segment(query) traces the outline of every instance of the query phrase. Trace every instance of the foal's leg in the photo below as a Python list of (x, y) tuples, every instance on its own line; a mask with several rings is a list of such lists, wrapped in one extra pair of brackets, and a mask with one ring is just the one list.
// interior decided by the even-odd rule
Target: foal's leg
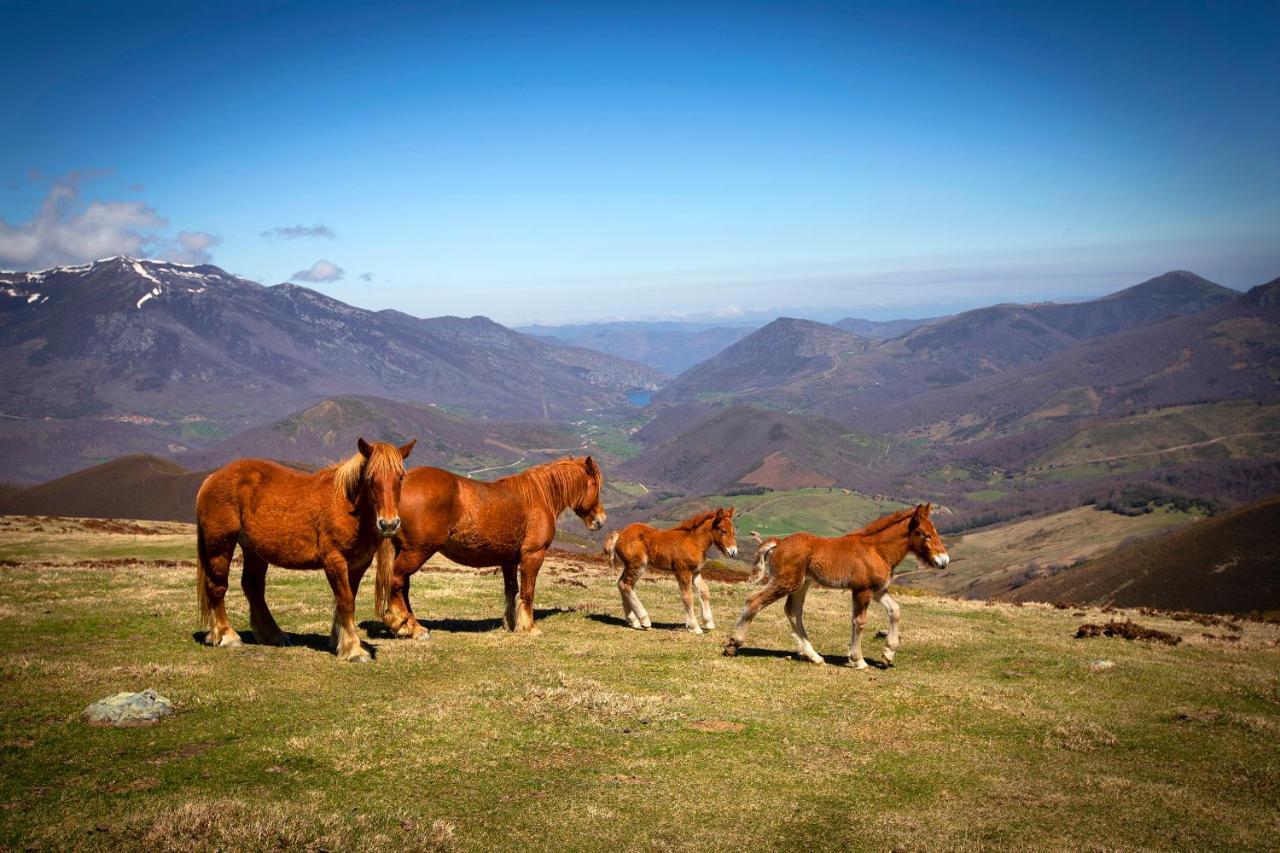
[(284, 646), (290, 645), (289, 641), (274, 619), (265, 599), (265, 583), (268, 566), (267, 561), (251, 549), (242, 547), (244, 563), (241, 580), (241, 585), (250, 607), (250, 622), (257, 643)]
[(861, 642), (869, 605), (872, 599), (872, 592), (868, 590), (857, 590), (852, 593), (851, 641), (849, 651), (849, 660), (848, 665), (858, 669), (864, 669), (868, 666), (862, 655)]
[(433, 551), (414, 548), (410, 548), (400, 552), (395, 559), (391, 581), (389, 586), (387, 608), (383, 616), (384, 622), (393, 635), (399, 638), (418, 639), (429, 639), (429, 633), (425, 626), (421, 625), (413, 614), (409, 601), (410, 578), (432, 555)]
[(534, 623), (534, 598), (537, 576), (545, 556), (545, 550), (540, 550), (523, 556), (519, 565), (520, 581), (519, 596), (520, 600), (515, 615), (515, 631), (536, 636), (542, 633)]
[(634, 569), (630, 563), (624, 564), (624, 568), (619, 578), (618, 585), (623, 603), (624, 613), (631, 628), (643, 630), (650, 628), (652, 624), (650, 617), (635, 591), (635, 585), (644, 572), (647, 562), (643, 561)]
[(715, 625), (711, 607), (709, 587), (701, 575), (699, 566), (699, 570), (694, 573), (694, 583), (699, 593), (700, 601), (701, 616), (705, 629), (710, 630), (714, 629)]
[(351, 588), (349, 567), (346, 560), (337, 552), (333, 552), (325, 560), (325, 573), (335, 597), (335, 609), (332, 635), (336, 642), (336, 655), (341, 660), (356, 663), (370, 662), (371, 658), (362, 645), (356, 631), (354, 620), (354, 595)]
[(204, 587), (208, 612), (208, 631), (205, 638), (205, 643), (212, 646), (231, 647), (241, 646), (242, 642), (237, 632), (231, 626), (225, 610), (225, 596), (228, 588), (230, 565), (236, 544), (235, 538), (217, 542), (207, 542), (205, 546)]
[(785, 604), (788, 616), (792, 624), (793, 635), (797, 643), (799, 654), (815, 664), (824, 664), (825, 660), (816, 651), (809, 640), (803, 619), (803, 610), (810, 582), (806, 581), (789, 595)]
[(695, 601), (692, 572), (685, 566), (678, 565), (674, 567), (680, 594), (685, 611), (685, 627), (693, 633), (698, 634), (704, 633), (699, 625), (694, 610), (694, 601)]
[(503, 624), (507, 630), (514, 631), (516, 626), (516, 601), (519, 590), (518, 571), (519, 563), (504, 564), (502, 567), (504, 582), (505, 606)]
[(888, 616), (889, 624), (885, 649), (883, 654), (886, 664), (892, 664), (899, 645), (899, 633), (900, 607), (894, 598), (886, 591), (882, 590), (877, 597), (880, 603), (884, 606)]
[(725, 655), (734, 655), (736, 651), (745, 641), (751, 622), (762, 608), (789, 594), (791, 590), (778, 583), (777, 577), (773, 577), (765, 587), (748, 596), (731, 636), (727, 641), (724, 650)]

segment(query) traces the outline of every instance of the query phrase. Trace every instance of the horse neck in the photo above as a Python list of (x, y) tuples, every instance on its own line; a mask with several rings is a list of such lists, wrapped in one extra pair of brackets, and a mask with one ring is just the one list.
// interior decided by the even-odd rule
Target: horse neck
[(862, 544), (880, 555), (891, 568), (895, 568), (905, 557), (909, 551), (909, 541), (907, 531), (905, 527), (907, 518), (876, 533), (862, 536)]
[(686, 536), (696, 544), (697, 552), (701, 555), (705, 555), (712, 546), (714, 541), (711, 524), (703, 523), (693, 530), (686, 532)]
[(373, 508), (373, 501), (368, 498), (367, 489), (367, 484), (362, 481), (357, 485), (353, 495), (349, 496), (345, 491), (336, 487), (336, 474), (331, 471), (322, 473), (325, 480), (321, 487), (328, 489), (332, 495), (334, 510), (337, 515), (357, 516), (362, 524), (368, 524), (372, 525), (375, 520), (375, 512)]
[(529, 471), (517, 476), (525, 478), (524, 491), (534, 496), (537, 501), (543, 504), (554, 519), (579, 499), (586, 483), (575, 478), (572, 484), (566, 482), (569, 478), (557, 477), (555, 471), (546, 470), (542, 471)]

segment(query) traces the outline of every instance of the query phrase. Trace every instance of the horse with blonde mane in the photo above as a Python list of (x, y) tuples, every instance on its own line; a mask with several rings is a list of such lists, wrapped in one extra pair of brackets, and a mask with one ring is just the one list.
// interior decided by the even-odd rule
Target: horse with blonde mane
[(618, 580), (624, 615), (631, 627), (644, 630), (653, 625), (633, 586), (649, 566), (671, 571), (675, 574), (686, 613), (685, 627), (693, 633), (703, 633), (694, 612), (694, 587), (700, 596), (700, 616), (707, 630), (715, 629), (709, 589), (701, 574), (706, 555), (713, 546), (733, 558), (737, 553), (732, 507), (706, 511), (686, 519), (672, 529), (660, 529), (641, 523), (634, 523), (608, 537), (603, 548), (615, 572), (620, 562), (623, 568)]
[(825, 663), (809, 641), (803, 620), (803, 608), (807, 592), (813, 581), (826, 588), (850, 589), (852, 596), (851, 638), (848, 664), (859, 669), (868, 667), (862, 655), (861, 642), (870, 601), (879, 601), (887, 611), (889, 623), (884, 659), (891, 665), (899, 645), (900, 605), (887, 593), (896, 566), (911, 552), (923, 563), (943, 568), (950, 562), (945, 545), (930, 519), (931, 504), (926, 503), (885, 516), (845, 536), (825, 539), (803, 531), (780, 539), (772, 538), (760, 543), (756, 565), (758, 576), (767, 577), (767, 586), (748, 597), (733, 633), (725, 645), (724, 653), (732, 656), (745, 641), (751, 622), (762, 608), (785, 596), (785, 610), (799, 654), (814, 663)]
[(354, 600), (361, 579), (381, 545), (400, 529), (398, 504), (406, 459), (417, 441), (399, 447), (380, 442), (370, 445), (362, 438), (357, 441), (358, 452), (345, 461), (314, 473), (305, 473), (262, 459), (234, 460), (208, 476), (197, 494), (197, 596), (207, 645), (228, 647), (241, 645), (241, 639), (228, 621), (224, 602), (231, 562), (237, 543), (243, 551), (242, 588), (250, 606), (250, 622), (257, 642), (288, 646), (288, 640), (272, 616), (265, 599), (265, 579), (269, 563), (290, 569), (324, 570), (336, 600), (331, 637), (339, 660), (362, 663), (372, 660), (357, 637), (354, 619)]
[(503, 622), (508, 630), (533, 634), (541, 633), (534, 624), (534, 593), (538, 573), (556, 532), (556, 519), (568, 507), (592, 530), (601, 529), (607, 517), (600, 500), (604, 474), (591, 456), (559, 459), (492, 482), (475, 481), (432, 466), (413, 468), (407, 476), (399, 507), (402, 526), (394, 540), (394, 556), (389, 548), (379, 552), (375, 591), (376, 613), (397, 638), (427, 639), (430, 634), (413, 613), (408, 596), (411, 576), (437, 551), (453, 561), (471, 567), (502, 567), (506, 600)]

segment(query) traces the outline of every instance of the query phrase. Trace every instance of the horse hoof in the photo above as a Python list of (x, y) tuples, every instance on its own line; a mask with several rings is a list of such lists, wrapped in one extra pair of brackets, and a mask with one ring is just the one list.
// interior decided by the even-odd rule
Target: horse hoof
[(715, 623), (710, 621), (705, 623), (704, 628), (708, 631), (715, 630)]
[(431, 639), (431, 635), (428, 629), (423, 628), (419, 631), (414, 633), (412, 639), (416, 641), (427, 641)]
[(694, 625), (693, 627), (688, 627), (689, 632), (696, 635), (700, 635), (703, 633), (703, 629)]
[(737, 646), (730, 643), (725, 645), (722, 651), (722, 656), (736, 656), (738, 650)]
[(641, 627), (646, 630), (652, 628), (652, 621), (647, 618), (641, 621)]
[(847, 665), (857, 670), (860, 670), (868, 668), (868, 665), (865, 660), (861, 659), (856, 660), (858, 661), (850, 661)]
[(218, 644), (219, 647), (226, 648), (234, 648), (242, 646), (242, 641), (238, 635), (229, 634), (223, 637)]
[(346, 658), (347, 663), (361, 664), (372, 663), (372, 658), (366, 651), (354, 656)]

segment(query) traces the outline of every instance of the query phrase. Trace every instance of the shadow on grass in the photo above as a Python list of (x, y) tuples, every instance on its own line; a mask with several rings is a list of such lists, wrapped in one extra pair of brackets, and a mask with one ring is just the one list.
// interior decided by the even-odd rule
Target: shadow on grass
[[(744, 646), (737, 649), (735, 657), (768, 657), (793, 660), (799, 663), (812, 664), (805, 658), (797, 653), (778, 649), (768, 649)], [(848, 667), (849, 663), (849, 657), (845, 655), (823, 655), (824, 659), (828, 665)], [(865, 659), (869, 667), (887, 671), (891, 667), (883, 661), (873, 659)]]
[[(606, 625), (625, 628), (634, 631), (626, 620), (615, 615), (594, 613), (588, 615), (587, 619)], [(688, 630), (684, 623), (668, 622), (654, 622), (651, 628), (657, 630), (679, 630), (684, 631)]]
[[(299, 647), (326, 654), (333, 655), (334, 650), (330, 643), (330, 636), (326, 634), (285, 632), (289, 647)], [(265, 648), (272, 648), (269, 644), (260, 643), (251, 629), (239, 632), (242, 643), (246, 646), (255, 646)], [(362, 641), (362, 647), (373, 659), (377, 659), (377, 648)], [(200, 645), (204, 645), (205, 632), (201, 631), (192, 634), (193, 639)]]
[[(501, 617), (470, 619), (462, 618), (420, 619), (420, 623), (430, 631), (440, 631), (448, 633), (482, 633), (504, 628)], [(393, 635), (380, 620), (366, 620), (359, 623), (358, 627), (364, 630), (371, 639), (394, 639)], [(568, 608), (535, 608), (534, 615), (535, 623), (557, 615), (574, 612)]]

